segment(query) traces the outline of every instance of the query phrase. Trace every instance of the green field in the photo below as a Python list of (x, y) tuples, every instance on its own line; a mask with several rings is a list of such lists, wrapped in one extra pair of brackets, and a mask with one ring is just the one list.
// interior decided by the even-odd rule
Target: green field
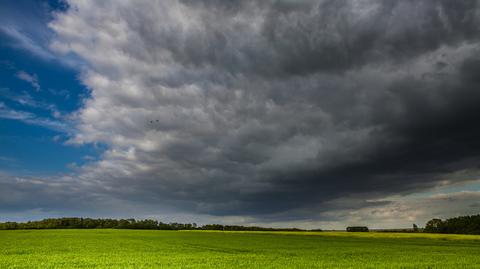
[(106, 230), (30, 230), (0, 231), (0, 268), (231, 268), (480, 268), (480, 236), (442, 235), (414, 234), (317, 232), (313, 233), (291, 232), (228, 232), (172, 231)]

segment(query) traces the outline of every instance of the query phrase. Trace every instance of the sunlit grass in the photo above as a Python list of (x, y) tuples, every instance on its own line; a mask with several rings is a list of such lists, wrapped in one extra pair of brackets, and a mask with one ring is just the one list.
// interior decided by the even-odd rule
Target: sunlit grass
[(480, 268), (480, 236), (395, 233), (298, 232), (232, 232), (210, 231), (151, 231), (129, 230), (106, 230), (32, 230), (0, 231), (0, 268)]

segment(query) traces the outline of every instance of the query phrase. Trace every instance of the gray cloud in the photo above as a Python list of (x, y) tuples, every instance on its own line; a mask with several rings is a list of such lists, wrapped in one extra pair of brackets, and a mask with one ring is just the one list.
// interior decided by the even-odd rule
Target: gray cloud
[[(365, 208), (373, 205), (369, 200), (427, 190), (439, 184), (454, 172), (479, 168), (479, 109), (479, 12), (478, 1), (210, 1), (143, 1), (105, 2), (69, 1), (70, 9), (56, 15), (50, 26), (56, 35), (50, 47), (60, 53), (74, 53), (88, 64), (81, 81), (93, 92), (76, 116), (78, 132), (70, 143), (105, 143), (110, 147), (98, 162), (80, 168), (78, 180), (98, 186), (93, 192), (127, 202), (163, 206), (194, 214), (225, 216), (246, 216), (274, 221), (308, 218), (311, 214)], [(450, 177), (450, 182), (463, 181), (464, 177)]]

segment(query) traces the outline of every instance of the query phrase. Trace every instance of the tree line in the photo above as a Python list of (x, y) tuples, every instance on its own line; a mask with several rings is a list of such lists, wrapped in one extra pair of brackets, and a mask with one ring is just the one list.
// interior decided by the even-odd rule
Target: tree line
[(97, 229), (101, 228), (122, 229), (137, 229), (160, 230), (211, 230), (234, 231), (306, 231), (301, 229), (291, 228), (284, 228), (280, 229), (276, 228), (269, 228), (253, 226), (226, 225), (216, 224), (210, 224), (199, 226), (195, 223), (165, 223), (155, 220), (147, 219), (143, 220), (127, 219), (104, 219), (82, 218), (72, 217), (70, 218), (50, 218), (37, 221), (19, 222), (6, 222), (0, 223), (0, 230), (34, 229)]
[[(97, 229), (101, 228), (122, 229), (138, 229), (161, 230), (210, 230), (233, 231), (308, 231), (303, 229), (291, 228), (269, 228), (253, 226), (210, 224), (199, 226), (195, 223), (164, 223), (160, 221), (148, 219), (141, 220), (129, 219), (101, 219), (72, 217), (70, 218), (50, 218), (37, 221), (19, 222), (6, 222), (0, 223), (0, 230), (33, 229)], [(427, 222), (423, 232), (432, 233), (459, 234), (480, 234), (480, 213), (479, 215), (455, 217), (444, 220), (435, 218)], [(420, 231), (415, 224), (413, 230), (415, 232)], [(309, 231), (321, 231), (321, 229), (317, 229)], [(352, 229), (358, 227), (348, 227)]]
[[(235, 231), (308, 231), (306, 230), (295, 228), (270, 228), (254, 226), (248, 226), (230, 225), (212, 224), (208, 224), (201, 227), (200, 228), (200, 229), (205, 230), (214, 230)], [(317, 230), (308, 230), (311, 231), (322, 231), (319, 229), (315, 229)]]
[(451, 218), (444, 220), (439, 219), (435, 218), (427, 222), (423, 232), (434, 233), (457, 234), (480, 234), (480, 215), (474, 215), (472, 216), (463, 216)]

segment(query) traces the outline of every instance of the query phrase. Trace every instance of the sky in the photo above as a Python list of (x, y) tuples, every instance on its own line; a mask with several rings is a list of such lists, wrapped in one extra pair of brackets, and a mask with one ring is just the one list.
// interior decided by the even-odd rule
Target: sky
[(52, 1), (17, 0), (0, 3), (0, 221), (21, 221), (66, 216), (130, 218), (152, 218), (164, 221), (334, 229), (342, 229), (349, 225), (366, 225), (372, 228), (404, 228), (415, 223), (421, 227), (431, 218), (443, 218), (480, 213), (480, 2), (476, 0), (401, 0), (283, 0), (235, 1), (210, 0), (114, 1), (64, 0)]

